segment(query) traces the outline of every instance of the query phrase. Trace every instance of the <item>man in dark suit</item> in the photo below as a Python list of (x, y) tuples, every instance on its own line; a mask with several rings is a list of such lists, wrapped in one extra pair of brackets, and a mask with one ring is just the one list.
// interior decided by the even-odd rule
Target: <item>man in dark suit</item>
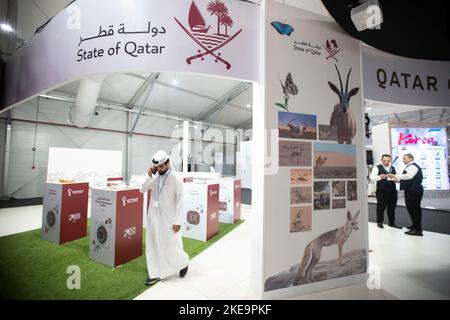
[(376, 182), (377, 213), (377, 224), (379, 228), (384, 228), (383, 224), (384, 218), (384, 212), (387, 206), (387, 211), (389, 226), (395, 228), (401, 229), (403, 228), (395, 224), (395, 210), (397, 203), (397, 192), (394, 178), (388, 176), (396, 174), (395, 168), (391, 166), (391, 156), (388, 154), (383, 154), (381, 158), (381, 164), (373, 168), (370, 177), (372, 181)]
[(406, 207), (412, 221), (412, 225), (407, 228), (411, 230), (404, 233), (408, 235), (423, 236), (422, 229), (422, 219), (421, 202), (424, 191), (422, 184), (423, 176), (421, 168), (414, 162), (414, 158), (412, 154), (405, 154), (403, 157), (403, 161), (406, 166), (402, 174), (398, 176), (400, 183), (400, 189), (404, 191)]

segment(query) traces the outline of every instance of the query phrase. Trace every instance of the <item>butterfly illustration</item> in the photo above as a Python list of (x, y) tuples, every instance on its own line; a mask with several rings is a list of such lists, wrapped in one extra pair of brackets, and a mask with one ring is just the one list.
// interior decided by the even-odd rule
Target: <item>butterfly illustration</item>
[(291, 34), (294, 30), (292, 26), (288, 24), (280, 23), (282, 22), (273, 21), (271, 24), (279, 34), (284, 35), (290, 36)]
[(286, 76), (286, 78), (284, 83), (284, 85), (280, 79), (280, 83), (283, 91), (284, 99), (284, 103), (276, 103), (274, 104), (284, 109), (289, 112), (288, 107), (288, 101), (290, 97), (289, 95), (291, 94), (293, 95), (297, 95), (299, 90), (298, 89), (294, 82), (293, 82), (291, 73), (289, 72)]

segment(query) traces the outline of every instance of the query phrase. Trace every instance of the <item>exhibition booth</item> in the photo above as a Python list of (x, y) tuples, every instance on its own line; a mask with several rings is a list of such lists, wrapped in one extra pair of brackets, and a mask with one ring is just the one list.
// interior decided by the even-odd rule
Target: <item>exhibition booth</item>
[[(13, 112), (13, 120), (19, 122), (29, 118), (22, 106), (31, 101), (37, 101), (36, 116), (32, 121), (38, 126), (55, 124), (61, 128), (60, 119), (39, 119), (40, 112), (45, 115), (51, 101), (61, 107), (72, 99), (69, 95), (57, 95), (52, 92), (63, 92), (77, 83), (72, 104), (69, 108), (66, 126), (83, 130), (102, 130), (112, 135), (101, 149), (81, 148), (83, 136), (74, 131), (67, 134), (60, 128), (62, 135), (68, 136), (76, 148), (64, 147), (63, 143), (49, 144), (45, 172), (42, 217), (42, 238), (58, 244), (78, 245), (88, 239), (88, 247), (85, 253), (92, 261), (114, 268), (142, 261), (144, 228), (151, 202), (150, 192), (141, 195), (139, 188), (148, 176), (144, 174), (151, 163), (151, 155), (135, 159), (131, 153), (140, 155), (139, 148), (166, 150), (171, 156), (172, 167), (183, 177), (183, 197), (181, 203), (183, 241), (193, 247), (185, 238), (207, 243), (215, 241), (241, 223), (241, 193), (240, 174), (228, 164), (230, 157), (235, 168), (236, 150), (234, 146), (243, 139), (243, 134), (233, 126), (215, 126), (216, 111), (238, 97), (239, 103), (252, 103), (254, 110), (262, 110), (262, 99), (260, 65), (260, 25), (261, 13), (257, 5), (228, 0), (223, 8), (232, 20), (215, 28), (205, 26), (205, 18), (210, 9), (207, 1), (188, 1), (174, 6), (174, 2), (137, 1), (135, 7), (118, 2), (107, 4), (109, 9), (102, 17), (98, 16), (107, 1), (93, 2), (81, 0), (70, 5), (36, 33), (10, 60), (6, 68), (7, 86), (2, 112)], [(204, 111), (197, 107), (199, 115), (183, 121), (177, 106), (169, 113), (149, 108), (150, 97), (160, 94), (165, 75), (174, 77), (173, 87), (177, 86), (176, 81), (205, 81), (231, 87), (215, 91), (224, 93), (224, 102), (218, 107), (213, 104)], [(138, 79), (145, 71), (145, 78), (123, 111), (110, 102), (114, 97), (104, 95), (113, 79), (122, 73)], [(126, 131), (112, 130), (94, 118), (103, 110), (112, 114), (126, 114)], [(115, 146), (118, 132), (126, 132), (127, 142), (126, 147), (108, 149), (108, 144)], [(198, 99), (186, 104), (206, 103), (212, 95), (206, 86)], [(141, 136), (154, 138), (157, 146), (147, 146), (140, 141)], [(149, 130), (144, 126), (155, 116), (159, 123)], [(164, 144), (156, 141), (169, 132), (170, 143)], [(247, 161), (245, 176), (250, 177), (251, 167)], [(83, 15), (83, 24), (77, 23), (80, 11)], [(186, 93), (193, 95), (193, 89), (185, 89)], [(207, 163), (208, 152), (212, 157), (212, 162)], [(242, 121), (238, 115), (234, 121)], [(231, 128), (233, 136), (228, 137)]]
[[(366, 114), (371, 126), (366, 125), (366, 150), (370, 156), (367, 160), (367, 171), (369, 175), (373, 167), (379, 164), (382, 154), (391, 154), (392, 164), (398, 174), (404, 171), (405, 165), (402, 160), (404, 154), (413, 154), (415, 163), (422, 167), (424, 194), (421, 204), (423, 211), (422, 217), (424, 230), (450, 234), (450, 225), (447, 217), (450, 206), (449, 168), (448, 147), (448, 123), (447, 110), (449, 106), (450, 96), (446, 88), (449, 66), (448, 62), (412, 59), (390, 55), (365, 46), (363, 50), (363, 61)], [(397, 220), (403, 225), (410, 225), (403, 194), (400, 190), (397, 211)], [(374, 183), (368, 179), (369, 211), (369, 221), (376, 221), (375, 208), (376, 200), (373, 196), (376, 188)]]
[[(48, 99), (52, 90), (78, 83), (75, 96), (57, 98), (73, 104), (59, 118), (66, 119), (74, 149), (57, 143), (49, 146), (43, 197), (41, 238), (57, 244), (88, 240), (81, 257), (123, 272), (136, 272), (135, 263), (142, 255), (148, 207), (152, 206), (150, 193), (141, 194), (138, 189), (146, 179), (152, 156), (143, 149), (167, 151), (183, 182), (181, 206), (183, 241), (196, 239), (195, 245), (212, 243), (242, 222), (244, 205), (251, 213), (244, 222), (251, 225), (251, 289), (260, 300), (286, 298), (366, 282), (368, 277), (369, 227), (365, 114), (364, 100), (411, 104), (428, 103), (436, 94), (433, 89), (442, 84), (446, 69), (435, 65), (421, 67), (436, 71), (424, 86), (429, 90), (416, 96), (402, 90), (405, 100), (397, 99), (395, 88), (379, 81), (380, 69), (386, 74), (400, 65), (394, 58), (380, 53), (348, 35), (333, 21), (303, 10), (271, 1), (257, 5), (243, 1), (222, 0), (222, 8), (214, 8), (208, 0), (182, 1), (135, 0), (133, 7), (122, 2), (78, 0), (56, 16), (12, 56), (6, 67), (6, 94), (2, 113), (35, 99)], [(372, 127), (372, 146), (374, 162), (384, 153), (392, 153), (395, 167), (402, 171), (401, 156), (409, 152), (415, 153), (424, 169), (426, 190), (449, 190), (447, 164), (448, 158), (446, 126), (430, 124), (412, 125), (385, 123)], [(180, 115), (190, 101), (183, 101), (164, 112), (149, 98), (155, 85), (170, 87), (161, 77), (178, 79), (199, 76), (237, 81), (237, 85), (226, 89), (223, 97), (182, 119)], [(206, 132), (214, 124), (215, 112), (244, 92), (252, 105), (251, 141), (245, 141), (240, 128), (231, 127), (231, 138), (222, 133), (224, 151), (201, 144), (206, 141), (214, 146), (217, 136), (205, 138)], [(109, 79), (120, 73), (141, 77), (137, 91), (125, 99), (123, 111), (99, 96)], [(119, 129), (91, 125), (97, 113), (106, 110), (125, 113)], [(89, 139), (82, 145), (78, 132), (92, 129), (112, 134), (97, 148), (89, 148)], [(434, 105), (448, 106), (448, 91), (440, 90)], [(159, 117), (140, 125), (140, 116)], [(145, 137), (155, 139), (155, 145), (138, 142)], [(115, 123), (119, 116), (113, 114), (105, 123)], [(224, 11), (231, 21), (218, 20)], [(64, 246), (54, 246), (47, 250), (61, 250)], [(204, 157), (207, 152), (212, 160), (208, 164)], [(407, 67), (419, 68), (413, 60)], [(167, 101), (174, 90), (162, 98)], [(78, 22), (82, 11), (83, 23)], [(230, 166), (227, 158), (235, 160)]]

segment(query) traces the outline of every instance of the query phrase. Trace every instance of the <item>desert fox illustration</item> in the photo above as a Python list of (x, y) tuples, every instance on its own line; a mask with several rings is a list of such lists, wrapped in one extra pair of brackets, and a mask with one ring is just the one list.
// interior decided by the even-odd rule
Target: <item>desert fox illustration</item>
[(345, 242), (349, 237), (352, 231), (358, 229), (357, 220), (360, 212), (359, 209), (353, 217), (349, 210), (347, 213), (347, 221), (342, 227), (326, 232), (310, 242), (305, 248), (301, 264), (298, 271), (292, 280), (294, 285), (300, 284), (313, 281), (312, 275), (312, 271), (315, 266), (320, 260), (323, 247), (329, 246), (337, 244), (339, 252), (338, 259), (340, 266), (342, 263), (343, 246)]

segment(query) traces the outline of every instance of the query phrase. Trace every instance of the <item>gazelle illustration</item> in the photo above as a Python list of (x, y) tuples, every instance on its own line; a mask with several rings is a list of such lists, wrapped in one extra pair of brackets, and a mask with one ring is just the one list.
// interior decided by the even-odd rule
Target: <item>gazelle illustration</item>
[(292, 134), (293, 135), (297, 134), (298, 136), (300, 133), (300, 127), (293, 124), (291, 123), (297, 119), (292, 119), (288, 122), (287, 126), (290, 130)]
[(301, 125), (296, 125), (291, 123), (297, 119), (292, 119), (288, 122), (287, 126), (291, 132), (292, 134), (292, 136), (298, 136), (301, 134), (305, 134), (308, 128), (305, 122), (301, 121)]
[(356, 87), (348, 91), (348, 87), (349, 77), (352, 69), (351, 67), (347, 75), (345, 91), (344, 90), (340, 73), (336, 64), (335, 67), (338, 74), (340, 85), (340, 91), (332, 82), (328, 81), (331, 90), (337, 94), (339, 98), (339, 103), (334, 106), (334, 109), (330, 119), (330, 125), (332, 129), (334, 125), (337, 129), (337, 140), (339, 144), (351, 144), (351, 139), (355, 136), (356, 132), (356, 122), (353, 115), (349, 109), (349, 104), (350, 98), (358, 93), (360, 87)]

